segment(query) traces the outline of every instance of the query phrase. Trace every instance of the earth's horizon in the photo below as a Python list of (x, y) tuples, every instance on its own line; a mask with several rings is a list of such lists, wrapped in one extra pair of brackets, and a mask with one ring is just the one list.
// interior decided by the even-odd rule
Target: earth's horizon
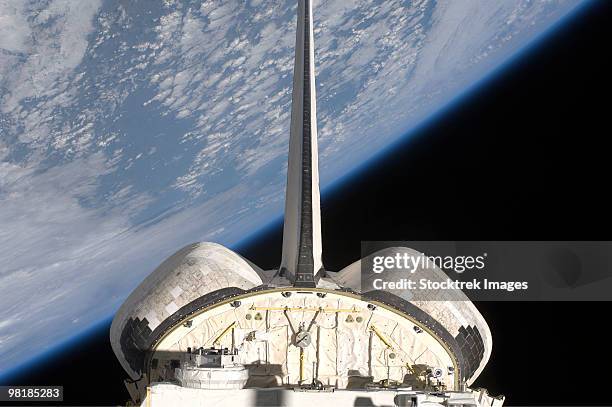
[[(161, 6), (137, 1), (122, 5), (100, 0), (71, 4), (67, 1), (28, 3), (16, 0), (0, 4), (0, 225), (0, 260), (4, 266), (0, 276), (0, 369), (9, 374), (27, 366), (21, 363), (23, 354), (44, 356), (109, 318), (133, 288), (167, 256), (192, 241), (213, 240), (231, 246), (268, 228), (282, 212), (288, 134), (295, 4), (288, 0), (278, 4), (268, 0), (166, 2)], [(319, 0), (314, 6), (322, 188), (328, 187), (395, 142), (408, 136), (412, 129), (508, 61), (587, 1), (571, 0), (536, 2), (513, 0), (499, 4), (475, 2)]]

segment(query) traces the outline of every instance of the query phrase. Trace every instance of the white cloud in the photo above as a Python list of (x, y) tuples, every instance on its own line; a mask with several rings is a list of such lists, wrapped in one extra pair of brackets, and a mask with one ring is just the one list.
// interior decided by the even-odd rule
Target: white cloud
[(19, 53), (24, 51), (30, 38), (30, 32), (24, 12), (25, 2), (21, 0), (2, 0), (0, 3), (0, 49), (11, 52)]
[[(6, 14), (9, 25), (4, 31), (14, 31), (10, 29), (16, 27), (14, 38), (5, 42), (15, 51), (24, 55), (25, 59), (16, 66), (3, 66), (2, 69), (11, 85), (7, 94), (2, 98), (1, 109), (4, 113), (14, 111), (25, 98), (56, 95), (64, 89), (66, 77), (81, 60), (87, 47), (87, 37), (92, 27), (92, 18), (99, 8), (100, 0), (92, 0), (76, 2), (69, 0), (55, 0), (42, 7), (19, 0), (8, 1), (4, 0), (1, 11), (13, 10), (13, 14)], [(26, 8), (25, 4), (31, 5), (32, 9)], [(31, 13), (35, 18), (27, 18)]]

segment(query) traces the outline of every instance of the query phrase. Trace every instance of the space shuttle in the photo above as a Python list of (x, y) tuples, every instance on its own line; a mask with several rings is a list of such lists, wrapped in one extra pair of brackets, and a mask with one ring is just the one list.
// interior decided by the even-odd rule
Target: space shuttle
[[(375, 404), (417, 406), (502, 406), (504, 398), (490, 396), (486, 390), (469, 388), (487, 363), (492, 350), (492, 336), (486, 321), (464, 293), (457, 289), (446, 301), (414, 301), (410, 293), (387, 292), (362, 286), (361, 271), (368, 257), (337, 271), (324, 270), (322, 248), (317, 129), (316, 83), (312, 0), (298, 0), (291, 117), (281, 264), (274, 270), (264, 270), (230, 249), (213, 242), (199, 242), (183, 247), (160, 264), (129, 296), (114, 317), (110, 331), (112, 348), (128, 377), (125, 382), (133, 403), (139, 405), (200, 405), (204, 400), (211, 405), (254, 405), (266, 399), (273, 405), (351, 405), (365, 397)], [(448, 277), (440, 268), (416, 270), (417, 275), (441, 281)], [(408, 247), (392, 247), (368, 256), (397, 253), (420, 254)]]

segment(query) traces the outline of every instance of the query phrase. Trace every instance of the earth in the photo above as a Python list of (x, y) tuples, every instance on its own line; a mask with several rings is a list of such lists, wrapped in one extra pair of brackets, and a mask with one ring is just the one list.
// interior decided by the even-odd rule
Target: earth
[[(0, 309), (0, 372), (21, 365), (25, 355), (37, 355), (111, 315), (134, 287), (165, 258), (183, 246), (194, 241), (214, 241), (233, 247), (282, 215), (289, 128), (296, 0), (118, 1), (0, 0)], [(399, 139), (471, 89), (587, 3), (580, 0), (510, 0), (485, 2), (477, 0), (314, 0), (321, 181), (324, 189)]]

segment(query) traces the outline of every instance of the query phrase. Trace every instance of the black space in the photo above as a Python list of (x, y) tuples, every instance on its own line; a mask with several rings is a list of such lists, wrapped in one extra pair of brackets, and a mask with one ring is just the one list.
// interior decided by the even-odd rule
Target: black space
[[(612, 219), (610, 215), (610, 186), (609, 127), (612, 65), (610, 61), (611, 2), (597, 0), (593, 5), (486, 86), (409, 141), (395, 146), (391, 153), (322, 198), (324, 261), (328, 270), (338, 270), (359, 258), (361, 240), (612, 240)], [(609, 325), (612, 303), (478, 303), (495, 336), (492, 358), (476, 384), (506, 395), (508, 405), (610, 405), (612, 397), (604, 385), (612, 362), (605, 325)], [(11, 384), (63, 384), (67, 404), (118, 404), (128, 399), (122, 383), (124, 374), (110, 349), (106, 326), (74, 347), (14, 379)], [(281, 224), (240, 252), (264, 268), (275, 268), (280, 260)]]

